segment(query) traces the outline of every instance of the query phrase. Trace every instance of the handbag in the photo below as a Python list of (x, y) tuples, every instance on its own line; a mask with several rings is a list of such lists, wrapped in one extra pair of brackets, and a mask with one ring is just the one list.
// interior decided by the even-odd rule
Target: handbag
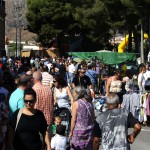
[(20, 108), (18, 113), (17, 118), (15, 129), (16, 132), (17, 127), (21, 117), (23, 110), (23, 108)]

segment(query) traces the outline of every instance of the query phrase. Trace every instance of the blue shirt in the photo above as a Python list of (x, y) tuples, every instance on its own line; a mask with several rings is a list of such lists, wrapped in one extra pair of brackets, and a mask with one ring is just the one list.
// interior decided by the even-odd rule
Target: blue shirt
[(90, 69), (86, 71), (85, 75), (89, 77), (91, 81), (91, 83), (96, 83), (96, 75), (99, 74), (95, 71), (91, 69)]
[(46, 67), (47, 65), (49, 62), (50, 61), (45, 61), (44, 64)]
[(12, 116), (12, 115), (17, 109), (22, 108), (25, 106), (24, 103), (24, 91), (19, 88), (17, 88), (11, 95), (9, 100), (9, 104), (10, 116)]

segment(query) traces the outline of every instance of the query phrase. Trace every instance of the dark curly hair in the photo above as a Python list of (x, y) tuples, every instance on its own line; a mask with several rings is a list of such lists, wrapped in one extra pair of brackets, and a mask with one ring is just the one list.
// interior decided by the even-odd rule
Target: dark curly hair
[(36, 92), (31, 88), (27, 88), (26, 90), (25, 88), (24, 95), (24, 99), (26, 95), (32, 95), (35, 101), (36, 99)]
[(65, 81), (63, 76), (59, 74), (56, 74), (52, 77), (58, 82), (59, 88), (63, 88), (67, 86), (67, 82)]

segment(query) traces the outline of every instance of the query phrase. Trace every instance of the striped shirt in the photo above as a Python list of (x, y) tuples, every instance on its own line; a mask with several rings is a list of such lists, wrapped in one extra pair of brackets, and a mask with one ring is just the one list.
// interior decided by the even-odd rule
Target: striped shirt
[(47, 72), (43, 72), (42, 75), (42, 85), (45, 85), (50, 86), (50, 83), (53, 83), (53, 76), (51, 75)]
[(48, 125), (51, 125), (53, 121), (53, 102), (52, 93), (50, 87), (43, 85), (40, 83), (36, 83), (33, 87), (33, 88), (35, 91), (37, 95), (37, 100), (35, 106), (35, 108), (43, 112), (44, 115), (46, 119)]

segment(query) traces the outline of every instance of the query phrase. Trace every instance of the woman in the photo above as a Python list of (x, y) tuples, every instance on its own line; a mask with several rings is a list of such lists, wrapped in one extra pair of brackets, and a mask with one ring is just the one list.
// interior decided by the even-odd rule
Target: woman
[(74, 100), (71, 92), (69, 86), (68, 88), (67, 84), (61, 75), (57, 74), (58, 75), (54, 75), (53, 80), (54, 86), (55, 84), (54, 93), (54, 105), (58, 104), (58, 106), (59, 108), (64, 107), (70, 109), (70, 99), (71, 101), (71, 106)]
[(123, 99), (122, 86), (122, 82), (120, 72), (121, 74), (120, 70), (116, 70), (115, 73), (115, 75), (110, 77), (111, 78), (108, 78), (106, 86), (106, 97), (110, 91), (111, 92), (117, 94), (119, 97), (119, 103), (121, 104)]
[[(17, 150), (42, 150), (42, 143), (40, 137), (41, 134), (45, 140), (46, 146), (47, 146), (47, 150), (51, 150), (49, 136), (47, 130), (47, 124), (44, 116), (42, 112), (36, 109), (34, 109), (34, 107), (36, 100), (36, 95), (35, 91), (31, 88), (24, 90), (24, 98), (25, 108), (20, 108), (22, 109), (18, 110), (15, 112), (10, 120), (9, 136), (9, 140), (10, 150), (14, 149)], [(19, 118), (20, 115), (20, 120)], [(19, 116), (18, 114), (19, 112)]]
[(143, 93), (145, 90), (145, 82), (148, 78), (147, 74), (146, 73), (146, 66), (144, 65), (140, 67), (140, 69), (138, 77), (138, 84), (140, 92)]
[(72, 117), (71, 124), (71, 129), (69, 137), (70, 137), (71, 141), (71, 150), (91, 150), (93, 149), (92, 144), (92, 136), (94, 120), (95, 116), (94, 115), (94, 108), (91, 102), (91, 98), (90, 97), (87, 93), (86, 89), (85, 89), (82, 87), (78, 86), (74, 88), (74, 97), (78, 100), (73, 103)]
[[(4, 71), (3, 74), (3, 85), (1, 85), (9, 91), (9, 93), (12, 93), (15, 89), (15, 83), (13, 77), (10, 72), (11, 71)], [(11, 86), (10, 87), (10, 85), (11, 85)]]

